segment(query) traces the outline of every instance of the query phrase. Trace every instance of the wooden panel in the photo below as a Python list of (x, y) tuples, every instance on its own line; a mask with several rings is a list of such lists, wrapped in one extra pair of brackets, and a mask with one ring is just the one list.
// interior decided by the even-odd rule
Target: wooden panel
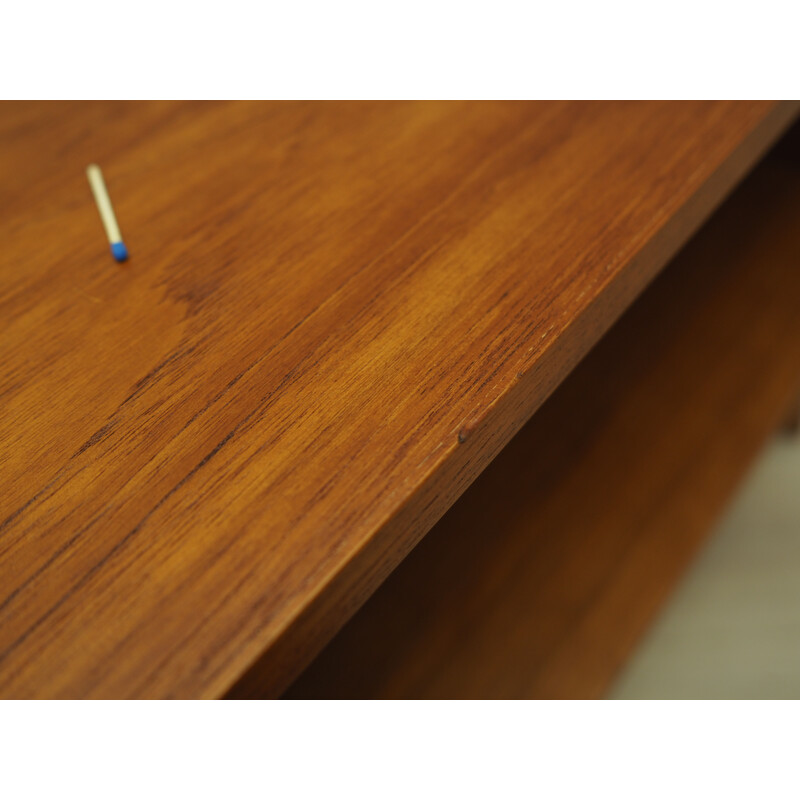
[(592, 352), (288, 692), (294, 697), (600, 697), (607, 687), (766, 437), (781, 419), (800, 386), (800, 168), (775, 162), (762, 166)]
[[(7, 696), (218, 696), (261, 656), (273, 692), (279, 692), (470, 483), (791, 119), (795, 106), (748, 102), (685, 104), (7, 104), (0, 107), (1, 311), (0, 376), (0, 692)], [(102, 165), (132, 259), (123, 268), (111, 263), (83, 171), (92, 160)]]

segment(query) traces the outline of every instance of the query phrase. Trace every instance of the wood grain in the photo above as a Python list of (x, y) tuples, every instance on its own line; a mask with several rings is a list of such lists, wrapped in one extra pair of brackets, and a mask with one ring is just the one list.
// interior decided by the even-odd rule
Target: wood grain
[(770, 162), (756, 172), (578, 367), (292, 687), (289, 697), (473, 697), (600, 698), (695, 550), (762, 443), (797, 396), (800, 379), (800, 167)]
[[(4, 104), (0, 109), (1, 207), (0, 336), (0, 692), (5, 696), (100, 697), (210, 697), (222, 695), (257, 660), (277, 694), (386, 576), (501, 448), (795, 115), (794, 105), (748, 102), (687, 104)], [(111, 262), (83, 172), (90, 161), (102, 166), (131, 258), (122, 269)]]

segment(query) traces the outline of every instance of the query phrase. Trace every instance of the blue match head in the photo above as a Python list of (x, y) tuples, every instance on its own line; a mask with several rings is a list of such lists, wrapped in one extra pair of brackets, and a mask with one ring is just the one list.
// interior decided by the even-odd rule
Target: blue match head
[(128, 257), (128, 252), (123, 242), (116, 242), (111, 245), (111, 251), (113, 256), (117, 262), (121, 262), (125, 261)]

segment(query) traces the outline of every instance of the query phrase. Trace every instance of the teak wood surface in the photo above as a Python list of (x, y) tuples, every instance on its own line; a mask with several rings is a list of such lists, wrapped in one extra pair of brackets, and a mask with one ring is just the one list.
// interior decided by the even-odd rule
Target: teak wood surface
[[(796, 106), (763, 102), (720, 103), (4, 104), (0, 107), (0, 366), (0, 695), (14, 697), (211, 697), (223, 695), (256, 661), (272, 695), (285, 686), (432, 526), (792, 120)], [(101, 164), (131, 258), (122, 268), (112, 261), (83, 172), (90, 161)]]
[(573, 372), (289, 690), (289, 697), (354, 698), (601, 698), (765, 439), (778, 425), (800, 389), (800, 165), (771, 160), (756, 171)]

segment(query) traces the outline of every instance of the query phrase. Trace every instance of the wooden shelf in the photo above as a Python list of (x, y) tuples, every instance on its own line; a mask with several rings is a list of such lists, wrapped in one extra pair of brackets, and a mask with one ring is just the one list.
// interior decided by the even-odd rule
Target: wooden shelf
[[(258, 676), (258, 691), (279, 695), (471, 483), (793, 120), (797, 105), (765, 102), (718, 103), (6, 104), (0, 122), (0, 235), (4, 243), (0, 288), (4, 329), (0, 338), (0, 695), (11, 697), (218, 697)], [(131, 257), (123, 268), (111, 261), (83, 171), (90, 161), (102, 165)]]
[(800, 391), (800, 168), (775, 157), (761, 166), (606, 336), (289, 691), (292, 697), (525, 697), (564, 698), (601, 697), (758, 450)]

